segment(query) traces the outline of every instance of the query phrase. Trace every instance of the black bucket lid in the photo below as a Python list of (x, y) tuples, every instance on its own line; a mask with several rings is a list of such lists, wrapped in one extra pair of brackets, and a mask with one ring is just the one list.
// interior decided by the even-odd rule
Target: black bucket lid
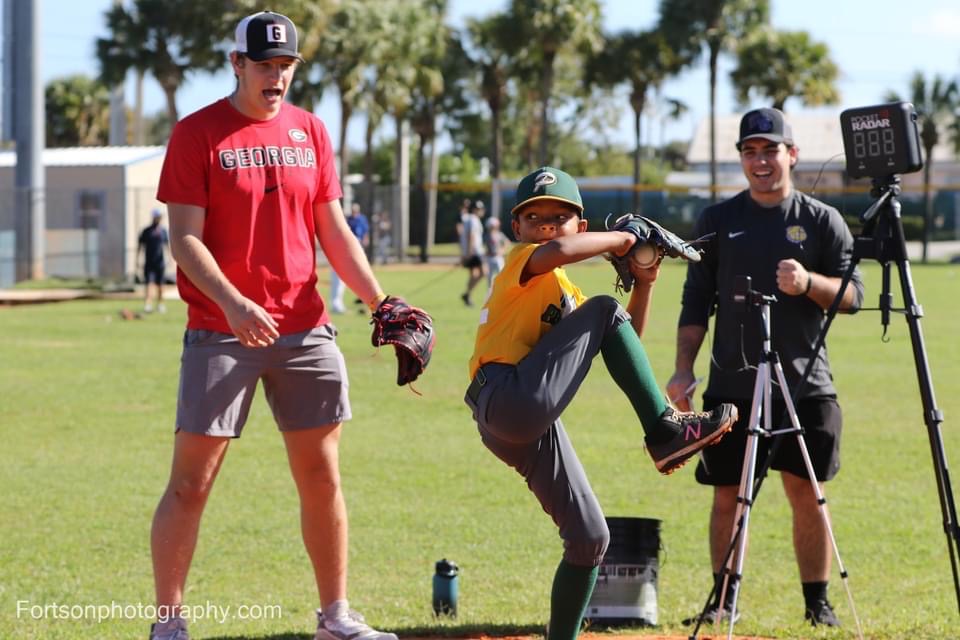
[(445, 558), (435, 563), (435, 568), (437, 575), (450, 576), (456, 576), (459, 570), (458, 566), (453, 561), (449, 561)]
[(643, 564), (645, 560), (656, 558), (661, 547), (660, 538), (660, 529), (661, 521), (656, 519), (632, 517), (607, 517), (606, 521), (610, 532), (610, 543), (604, 560), (609, 563)]

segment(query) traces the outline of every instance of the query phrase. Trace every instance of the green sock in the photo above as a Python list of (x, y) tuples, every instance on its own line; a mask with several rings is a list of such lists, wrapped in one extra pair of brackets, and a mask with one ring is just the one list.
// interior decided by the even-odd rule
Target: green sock
[(616, 383), (628, 397), (643, 427), (645, 433), (651, 441), (664, 441), (672, 437), (673, 433), (664, 429), (659, 429), (659, 417), (667, 407), (664, 397), (657, 384), (650, 364), (641, 342), (632, 326), (625, 322), (605, 338), (601, 346), (601, 354), (608, 370)]
[(561, 560), (554, 577), (551, 599), (551, 614), (547, 640), (575, 640), (578, 636), (583, 616), (593, 591), (598, 573), (599, 567), (586, 567), (574, 565)]

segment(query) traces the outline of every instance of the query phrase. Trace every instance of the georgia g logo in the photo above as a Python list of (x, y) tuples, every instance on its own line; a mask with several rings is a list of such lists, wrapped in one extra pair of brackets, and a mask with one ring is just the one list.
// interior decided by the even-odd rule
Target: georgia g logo
[(533, 191), (536, 192), (542, 188), (556, 183), (557, 181), (556, 175), (548, 171), (544, 171), (537, 176), (534, 184)]
[(266, 41), (272, 43), (286, 43), (287, 39), (286, 26), (282, 24), (268, 24), (266, 30)]

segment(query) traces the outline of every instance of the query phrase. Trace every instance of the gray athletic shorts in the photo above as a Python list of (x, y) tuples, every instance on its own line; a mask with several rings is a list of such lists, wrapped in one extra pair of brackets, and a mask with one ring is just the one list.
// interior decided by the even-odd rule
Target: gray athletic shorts
[(305, 429), (342, 422), (352, 417), (348, 394), (349, 385), (344, 359), (335, 341), (336, 328), (328, 324), (301, 333), (284, 335), (269, 347), (250, 348), (242, 346), (235, 336), (214, 331), (189, 329), (185, 332), (179, 384), (176, 429), (198, 434), (227, 437), (239, 437), (247, 418), (258, 381), (262, 380), (266, 397), (280, 431)]

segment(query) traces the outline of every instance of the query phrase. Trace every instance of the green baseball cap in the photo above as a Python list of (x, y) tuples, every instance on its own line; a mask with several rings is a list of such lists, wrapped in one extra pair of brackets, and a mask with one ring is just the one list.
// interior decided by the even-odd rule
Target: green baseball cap
[(535, 170), (523, 178), (519, 183), (516, 194), (516, 203), (511, 211), (512, 215), (523, 205), (536, 200), (545, 199), (551, 199), (567, 203), (576, 207), (579, 213), (583, 213), (583, 204), (578, 187), (574, 179), (564, 171), (549, 166), (545, 166)]

